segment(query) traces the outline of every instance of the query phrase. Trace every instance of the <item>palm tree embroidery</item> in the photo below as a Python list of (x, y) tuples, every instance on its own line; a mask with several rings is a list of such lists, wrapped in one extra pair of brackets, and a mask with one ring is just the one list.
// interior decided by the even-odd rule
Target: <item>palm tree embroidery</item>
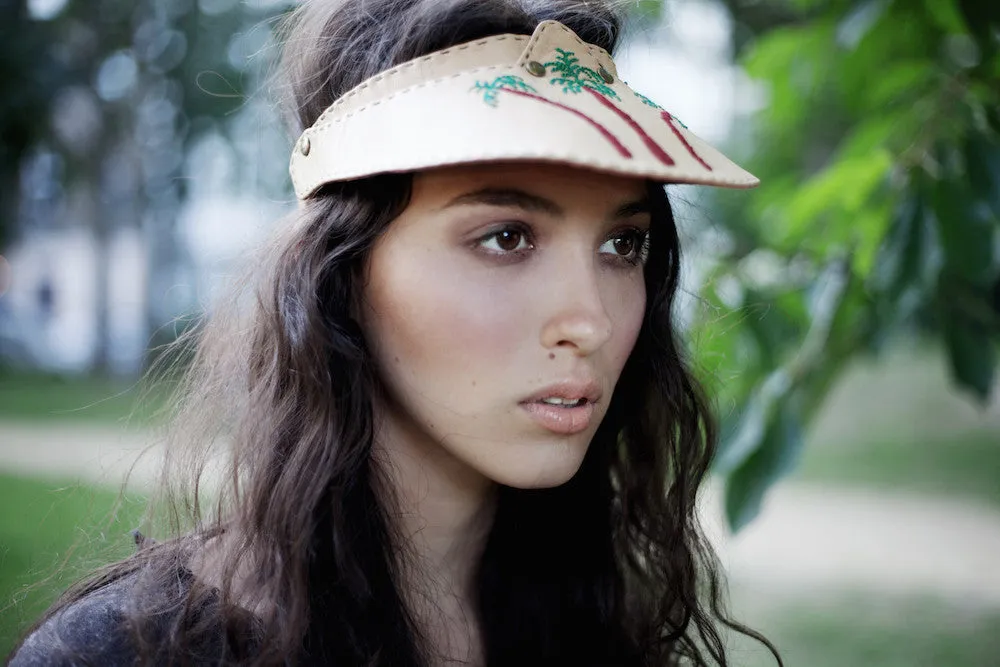
[[(591, 68), (582, 65), (574, 53), (557, 47), (557, 59), (543, 64), (560, 75), (553, 78), (549, 82), (562, 87), (563, 93), (578, 94), (585, 91), (618, 116), (635, 131), (651, 153), (666, 166), (674, 166), (675, 162), (645, 131), (632, 117), (611, 101), (620, 99), (616, 91), (607, 84), (601, 74)], [(503, 91), (555, 106), (573, 114), (590, 124), (625, 158), (632, 158), (632, 154), (614, 134), (596, 120), (576, 109), (543, 97), (520, 77), (515, 75), (503, 75), (490, 82), (477, 82), (473, 89), (483, 94), (484, 101), (491, 106), (497, 106), (499, 93)], [(662, 119), (691, 156), (708, 171), (714, 170), (694, 149), (678, 128), (677, 123), (686, 128), (678, 119), (647, 97), (630, 89), (633, 94), (646, 105), (659, 111)]]
[(653, 155), (665, 165), (672, 166), (676, 163), (645, 131), (632, 117), (611, 101), (620, 99), (616, 92), (604, 82), (603, 77), (591, 68), (579, 65), (579, 60), (572, 51), (556, 48), (557, 56), (556, 60), (544, 63), (546, 68), (550, 67), (560, 76), (550, 79), (552, 83), (562, 86), (564, 93), (580, 94), (584, 90), (617, 115), (633, 129)]
[(584, 89), (588, 89), (612, 99), (619, 100), (617, 93), (607, 84), (599, 73), (591, 68), (579, 65), (579, 60), (573, 52), (557, 48), (557, 59), (543, 64), (547, 68), (551, 68), (562, 76), (551, 79), (551, 83), (563, 86), (563, 92), (577, 94)]
[(497, 107), (499, 92), (503, 90), (512, 92), (517, 91), (528, 93), (536, 93), (536, 90), (525, 82), (522, 78), (514, 75), (505, 75), (497, 78), (492, 82), (477, 82), (474, 89), (484, 93), (484, 101), (489, 105), (493, 107)]
[[(661, 107), (649, 98), (641, 94), (636, 91), (632, 90), (634, 96), (639, 99), (642, 103), (655, 109), (661, 109)], [(627, 84), (628, 86), (627, 82), (622, 81)]]
[(688, 129), (686, 125), (675, 116), (671, 114), (647, 97), (633, 90), (633, 94), (643, 103), (661, 112), (661, 117), (668, 125), (674, 134), (683, 145), (690, 155), (702, 165), (707, 171), (712, 171), (712, 167), (700, 157), (684, 136), (678, 129), (675, 124), (681, 125), (684, 129)]
[(490, 82), (477, 81), (473, 89), (483, 94), (484, 101), (490, 106), (497, 107), (499, 92), (504, 92), (529, 98), (543, 103), (552, 105), (571, 113), (584, 120), (597, 130), (608, 141), (612, 144), (623, 158), (632, 159), (632, 153), (621, 142), (617, 137), (601, 124), (584, 113), (566, 105), (548, 99), (538, 94), (536, 90), (525, 82), (522, 78), (514, 75), (503, 75)]

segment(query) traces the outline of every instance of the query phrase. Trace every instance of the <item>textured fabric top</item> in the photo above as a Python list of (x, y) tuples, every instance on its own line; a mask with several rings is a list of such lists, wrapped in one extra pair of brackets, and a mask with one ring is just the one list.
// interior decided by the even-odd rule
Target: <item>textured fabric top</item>
[(119, 580), (88, 595), (67, 607), (48, 620), (27, 638), (10, 663), (10, 667), (37, 667), (63, 665), (98, 665), (113, 667), (136, 664), (136, 653), (124, 621), (124, 612), (134, 577)]
[[(128, 612), (143, 593), (138, 574), (132, 574), (96, 589), (59, 611), (28, 636), (10, 662), (10, 667), (81, 666), (116, 667), (138, 665), (140, 656), (128, 623)], [(208, 639), (186, 648), (182, 663), (193, 665), (215, 665), (233, 661), (240, 650), (227, 642), (225, 634), (220, 626), (217, 631), (211, 630), (207, 633)], [(153, 655), (145, 663), (154, 665), (167, 664), (167, 660), (158, 656), (157, 648), (165, 645), (164, 637), (179, 619), (179, 611), (158, 614), (143, 634), (153, 647)], [(187, 594), (193, 580), (193, 574), (186, 568), (178, 568), (175, 582), (179, 587), (172, 591), (174, 598)], [(248, 624), (242, 637), (243, 649), (250, 649), (252, 633)], [(217, 596), (209, 596), (208, 606), (217, 601)], [(201, 613), (195, 612), (191, 621), (196, 621)]]

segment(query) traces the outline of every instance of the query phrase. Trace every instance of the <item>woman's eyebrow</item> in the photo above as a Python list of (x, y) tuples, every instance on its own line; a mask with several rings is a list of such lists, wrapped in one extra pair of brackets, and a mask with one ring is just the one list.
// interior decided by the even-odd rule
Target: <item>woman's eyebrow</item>
[(622, 204), (612, 215), (612, 219), (622, 219), (631, 217), (640, 214), (652, 214), (652, 204), (648, 196), (641, 199)]
[[(543, 213), (559, 218), (565, 216), (565, 210), (558, 204), (550, 199), (515, 188), (502, 188), (488, 187), (457, 196), (441, 207), (440, 211), (454, 206), (487, 205), (499, 207), (517, 208), (527, 211)], [(609, 219), (616, 220), (628, 218), (638, 214), (651, 213), (652, 207), (648, 196), (637, 200), (626, 202), (615, 209)]]
[(484, 205), (519, 208), (526, 211), (545, 213), (555, 217), (564, 217), (565, 213), (564, 209), (556, 203), (546, 198), (515, 188), (498, 188), (488, 187), (457, 196), (439, 209), (441, 210), (456, 206)]

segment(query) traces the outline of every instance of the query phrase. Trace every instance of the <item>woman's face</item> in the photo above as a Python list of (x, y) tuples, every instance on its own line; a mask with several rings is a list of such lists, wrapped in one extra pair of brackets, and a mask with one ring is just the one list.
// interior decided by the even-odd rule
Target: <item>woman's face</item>
[(475, 476), (518, 488), (552, 487), (573, 477), (606, 410), (618, 379), (639, 333), (645, 308), (644, 241), (650, 222), (645, 182), (563, 166), (519, 162), (447, 168), (416, 174), (410, 204), (377, 241), (367, 266), (362, 322), (390, 398), (378, 408), (379, 442), (391, 450), (401, 448)]

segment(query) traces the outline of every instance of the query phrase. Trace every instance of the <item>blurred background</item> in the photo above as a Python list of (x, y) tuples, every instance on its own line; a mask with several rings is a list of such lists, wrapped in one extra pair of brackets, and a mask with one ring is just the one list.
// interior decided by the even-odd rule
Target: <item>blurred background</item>
[[(776, 641), (788, 665), (1000, 666), (1000, 411), (995, 378), (1000, 325), (1000, 6), (993, 0), (636, 0), (618, 63), (627, 81), (761, 177), (761, 187), (749, 193), (673, 187), (687, 264), (680, 313), (691, 361), (717, 402), (723, 445), (703, 506), (704, 518), (730, 574), (735, 615)], [(138, 384), (159, 348), (204, 315), (243, 255), (294, 205), (286, 170), (290, 141), (276, 108), (281, 89), (274, 76), (279, 18), (296, 3), (280, 0), (0, 0), (0, 656), (67, 582), (114, 553), (125, 554), (154, 473), (148, 462), (138, 465), (123, 504), (111, 515), (125, 472), (149, 438), (165, 391)], [(734, 638), (735, 665), (771, 665), (761, 648)]]

